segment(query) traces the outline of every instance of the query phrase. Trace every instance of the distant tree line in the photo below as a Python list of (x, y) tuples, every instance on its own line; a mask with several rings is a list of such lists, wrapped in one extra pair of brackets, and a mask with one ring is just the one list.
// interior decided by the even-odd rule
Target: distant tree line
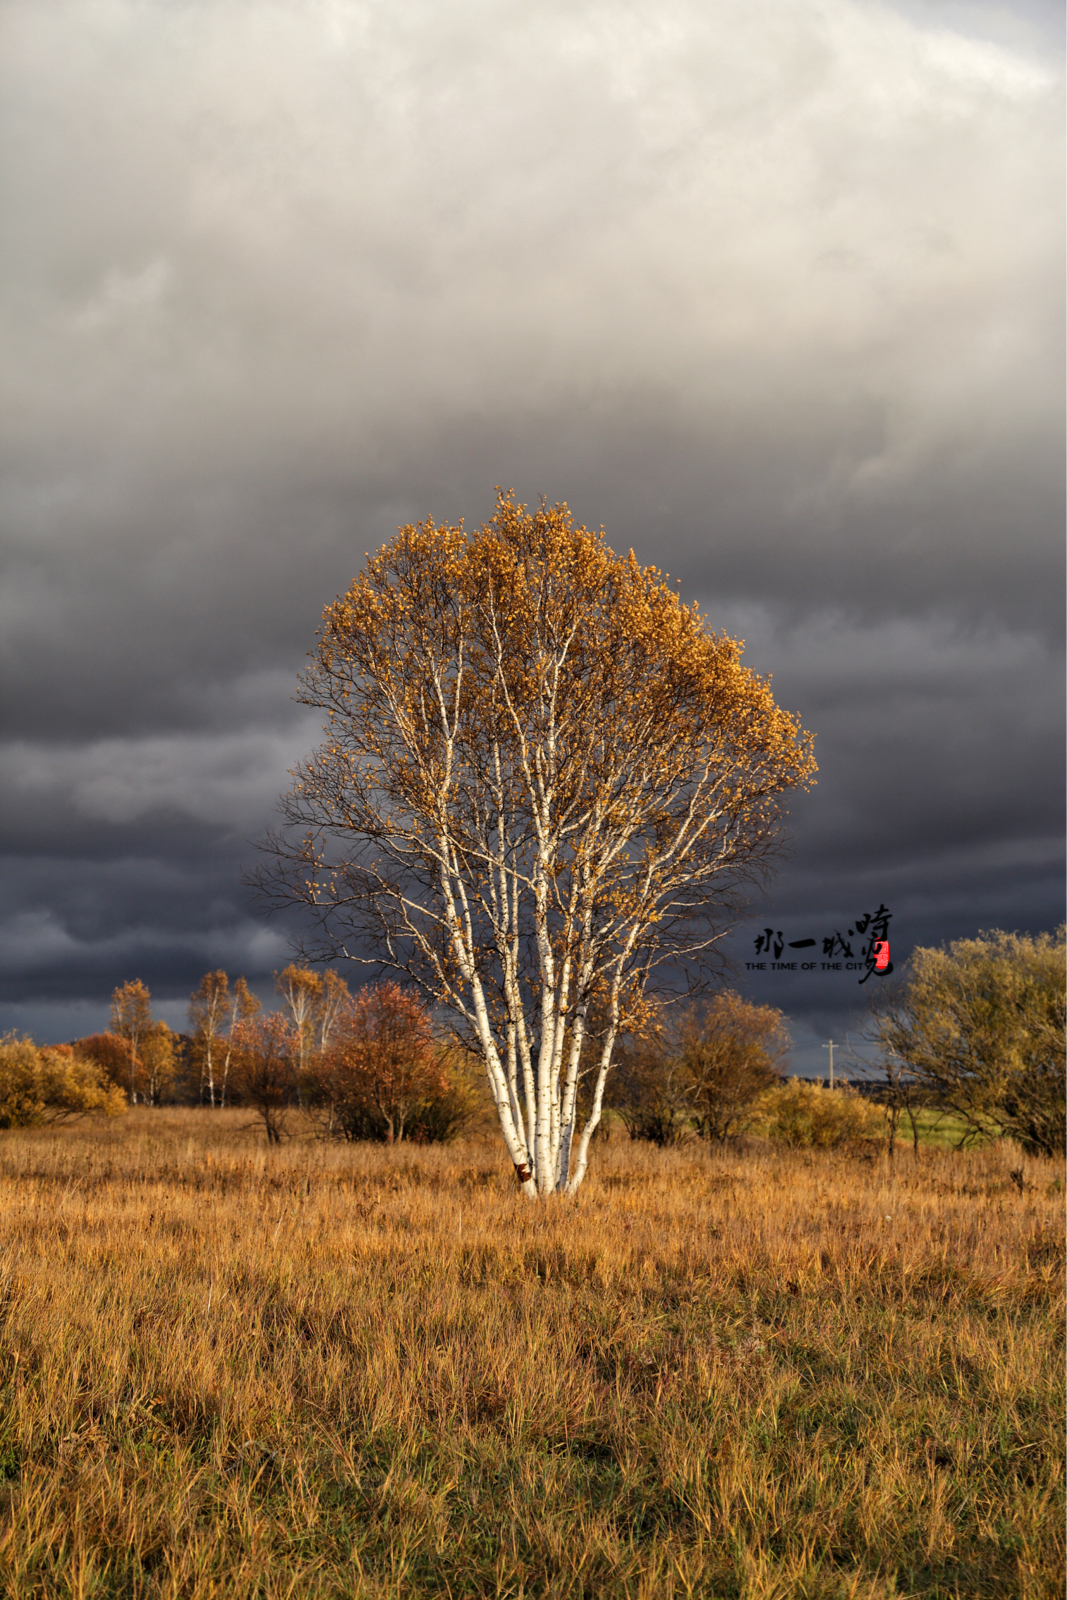
[(785, 1016), (776, 1008), (751, 1004), (729, 990), (706, 1002), (653, 1009), (640, 1030), (624, 1039), (607, 1104), (632, 1138), (667, 1146), (698, 1138), (721, 1146), (749, 1133), (794, 1147), (842, 1147), (881, 1137), (884, 1125), (881, 1109), (847, 1088), (834, 1094), (784, 1073), (790, 1045)]
[[(110, 1029), (48, 1051), (14, 1039), (0, 1045), (0, 1123), (11, 1127), (97, 1110), (115, 1114), (130, 1105), (199, 1104), (209, 1108), (246, 1107), (259, 1120), (270, 1144), (285, 1137), (291, 1112), (299, 1108), (323, 1137), (353, 1140), (436, 1142), (451, 1139), (489, 1105), (472, 1059), (458, 1046), (436, 1036), (429, 1010), (413, 992), (388, 981), (352, 993), (338, 973), (291, 964), (275, 976), (280, 1008), (266, 1012), (242, 976), (232, 982), (222, 969), (205, 974), (189, 1001), (189, 1032), (178, 1034), (153, 1015), (150, 990), (141, 980), (130, 980), (113, 991)], [(725, 993), (703, 1007), (651, 1012), (643, 1030), (625, 1042), (609, 1103), (615, 1119), (634, 1138), (672, 1145), (691, 1131), (720, 1143), (750, 1129), (768, 1089), (777, 1084), (788, 1041), (781, 1013)], [(597, 1051), (596, 1025), (590, 1027), (588, 1050)]]
[[(703, 1003), (650, 1004), (620, 1045), (606, 1100), (605, 1133), (620, 1125), (631, 1138), (667, 1147), (694, 1137), (721, 1144), (752, 1132), (791, 1145), (837, 1146), (886, 1136), (890, 1155), (905, 1124), (918, 1148), (921, 1126), (933, 1116), (951, 1117), (959, 1143), (1007, 1134), (1036, 1155), (1062, 1152), (1065, 1143), (1064, 934), (985, 933), (940, 949), (917, 949), (897, 987), (882, 989), (873, 1005), (868, 1037), (879, 1049), (872, 1095), (836, 1092), (784, 1075), (789, 1042), (783, 1013), (724, 990)], [(436, 1142), (452, 1138), (488, 1107), (485, 1086), (471, 1056), (436, 1033), (424, 1002), (392, 981), (365, 987), (353, 995), (339, 974), (292, 963), (275, 976), (280, 1008), (266, 1012), (241, 976), (232, 983), (224, 970), (206, 973), (189, 1000), (189, 1032), (178, 1034), (153, 1016), (149, 988), (135, 979), (113, 991), (110, 1029), (64, 1046), (44, 1047), (10, 1037), (0, 1042), (0, 1128), (32, 1125), (92, 1112), (114, 1115), (133, 1103), (248, 1107), (272, 1144), (286, 1136), (288, 1115), (299, 1107), (322, 1137), (356, 1140)], [(585, 1047), (594, 1060), (598, 1047), (598, 1020), (593, 1014)]]
[(123, 1091), (128, 1104), (199, 1103), (211, 1108), (246, 1106), (261, 1122), (270, 1144), (283, 1139), (290, 1111), (301, 1108), (323, 1136), (350, 1139), (435, 1141), (450, 1138), (469, 1122), (478, 1104), (462, 1054), (436, 1036), (428, 1010), (417, 998), (394, 983), (369, 986), (353, 996), (338, 973), (291, 964), (275, 976), (280, 1008), (266, 1012), (241, 976), (233, 984), (224, 969), (206, 973), (189, 1000), (189, 1033), (177, 1034), (152, 1016), (150, 992), (141, 980), (129, 981), (113, 992), (110, 1030), (82, 1039), (73, 1047), (78, 1056), (98, 1064), (109, 1083)]
[(300, 1107), (323, 1136), (347, 1139), (436, 1141), (451, 1138), (475, 1116), (480, 1103), (464, 1053), (436, 1036), (427, 1007), (393, 982), (369, 987), (352, 996), (340, 975), (291, 964), (275, 977), (281, 1008), (266, 1012), (241, 976), (232, 985), (225, 970), (206, 973), (189, 1001), (189, 1032), (177, 1033), (153, 1016), (150, 991), (141, 980), (131, 980), (113, 991), (110, 1029), (64, 1045), (46, 1048), (13, 1036), (0, 1040), (0, 1127), (30, 1126), (95, 1111), (115, 1115), (132, 1105), (199, 1104), (210, 1108), (245, 1107), (260, 1121), (271, 1144), (284, 1137), (289, 1112)]

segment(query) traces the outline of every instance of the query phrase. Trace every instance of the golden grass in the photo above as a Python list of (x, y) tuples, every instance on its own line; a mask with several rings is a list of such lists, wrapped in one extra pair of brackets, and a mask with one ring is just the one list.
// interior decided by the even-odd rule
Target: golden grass
[(15, 1597), (475, 1596), (632, 1597), (1043, 1597), (1063, 1593), (1062, 1166), (1028, 1161), (1023, 1193), (1009, 1178), (1019, 1152), (997, 1145), (967, 1154), (899, 1151), (895, 1163), (758, 1147), (734, 1154), (602, 1144), (579, 1200), (535, 1209), (518, 1198), (502, 1149), (478, 1141), (443, 1149), (337, 1147), (297, 1138), (270, 1155), (237, 1112), (136, 1111), (121, 1122), (0, 1136), (0, 1505), (0, 1591)]

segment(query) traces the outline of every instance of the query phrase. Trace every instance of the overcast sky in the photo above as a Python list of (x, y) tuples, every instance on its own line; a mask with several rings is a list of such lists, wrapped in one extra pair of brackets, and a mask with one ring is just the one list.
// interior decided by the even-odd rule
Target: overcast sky
[[(761, 0), (7, 0), (1, 12), (4, 338), (2, 1025), (61, 1040), (105, 1025), (112, 987), (141, 976), (173, 1026), (202, 972), (220, 965), (261, 985), (288, 959), (284, 932), (257, 918), (238, 880), (294, 763), (318, 732), (290, 696), (322, 608), (402, 521), (486, 517), (497, 484), (563, 501), (620, 549), (669, 569), (817, 735), (819, 786), (791, 808), (792, 855), (735, 946), (742, 963), (759, 927), (820, 938), (880, 902), (892, 909), (892, 955), (989, 927), (1049, 929), (1063, 918), (1062, 6)], [(748, 976), (749, 992), (790, 1012), (800, 1070), (818, 1068), (821, 1039), (859, 1028), (866, 993), (851, 974)]]

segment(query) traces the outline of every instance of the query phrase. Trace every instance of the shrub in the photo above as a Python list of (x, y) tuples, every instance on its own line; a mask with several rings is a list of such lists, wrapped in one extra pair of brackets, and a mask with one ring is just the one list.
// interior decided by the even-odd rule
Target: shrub
[(706, 1006), (691, 1009), (679, 1027), (677, 1050), (682, 1085), (695, 1126), (702, 1137), (723, 1143), (744, 1133), (757, 1118), (760, 1095), (777, 1085), (790, 1042), (782, 1012), (773, 1007), (752, 1005), (730, 990), (716, 995)]
[(263, 1123), (269, 1144), (279, 1144), (285, 1132), (286, 1113), (297, 1095), (296, 1042), (295, 1031), (287, 1018), (279, 1012), (247, 1017), (235, 1024), (231, 1033), (232, 1057), (232, 1079), (235, 1096), (254, 1109)]
[(10, 1035), (0, 1041), (0, 1129), (34, 1126), (92, 1112), (115, 1115), (126, 1111), (126, 1097), (122, 1090), (108, 1081), (106, 1073), (99, 1063), (75, 1052), (71, 1046), (37, 1047), (31, 1040)]
[(459, 1060), (444, 1050), (433, 1038), (429, 1013), (418, 999), (392, 982), (367, 987), (341, 1009), (327, 1045), (305, 1075), (309, 1108), (325, 1135), (352, 1140), (442, 1142), (454, 1137), (473, 1116), (478, 1101), (472, 1081)]
[(753, 1005), (731, 991), (723, 991), (704, 1004), (689, 1005), (674, 1015), (658, 1009), (640, 1034), (623, 1040), (608, 1085), (606, 1104), (621, 1117), (631, 1137), (665, 1146), (680, 1143), (691, 1130), (721, 1143), (745, 1133), (757, 1117), (761, 1094), (779, 1081), (780, 1065), (790, 1045), (782, 1013), (774, 1008)]
[(765, 1092), (759, 1103), (758, 1129), (764, 1134), (793, 1148), (806, 1147), (835, 1148), (878, 1137), (884, 1130), (884, 1120), (881, 1108), (847, 1088), (830, 1090), (791, 1077)]
[(608, 1079), (604, 1103), (622, 1119), (630, 1138), (666, 1147), (681, 1143), (689, 1129), (689, 1107), (677, 1058), (672, 1051), (663, 1031), (657, 1029), (635, 1037), (627, 1037), (617, 1049), (616, 1059)]

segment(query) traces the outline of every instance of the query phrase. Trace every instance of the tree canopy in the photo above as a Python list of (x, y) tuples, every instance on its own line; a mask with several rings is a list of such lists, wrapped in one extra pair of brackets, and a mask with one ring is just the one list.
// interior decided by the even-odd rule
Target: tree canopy
[[(776, 848), (782, 795), (813, 778), (812, 738), (774, 702), (769, 682), (741, 664), (742, 644), (710, 630), (696, 607), (684, 605), (657, 568), (614, 554), (601, 534), (575, 524), (565, 504), (528, 509), (501, 492), (492, 521), (475, 530), (425, 523), (403, 527), (327, 610), (298, 698), (326, 716), (326, 740), (299, 769), (257, 880), (268, 906), (299, 904), (310, 916), (306, 953), (321, 960), (343, 957), (412, 981), (462, 1029), (484, 1064), (509, 1152), (527, 1194), (575, 1189), (582, 1180), (618, 1033), (639, 1013), (650, 980), (698, 988), (746, 888), (766, 870)], [(592, 1084), (583, 1128), (576, 1129), (579, 1070), (587, 1060)], [(595, 1050), (587, 1049), (587, 1022), (598, 1017)]]

